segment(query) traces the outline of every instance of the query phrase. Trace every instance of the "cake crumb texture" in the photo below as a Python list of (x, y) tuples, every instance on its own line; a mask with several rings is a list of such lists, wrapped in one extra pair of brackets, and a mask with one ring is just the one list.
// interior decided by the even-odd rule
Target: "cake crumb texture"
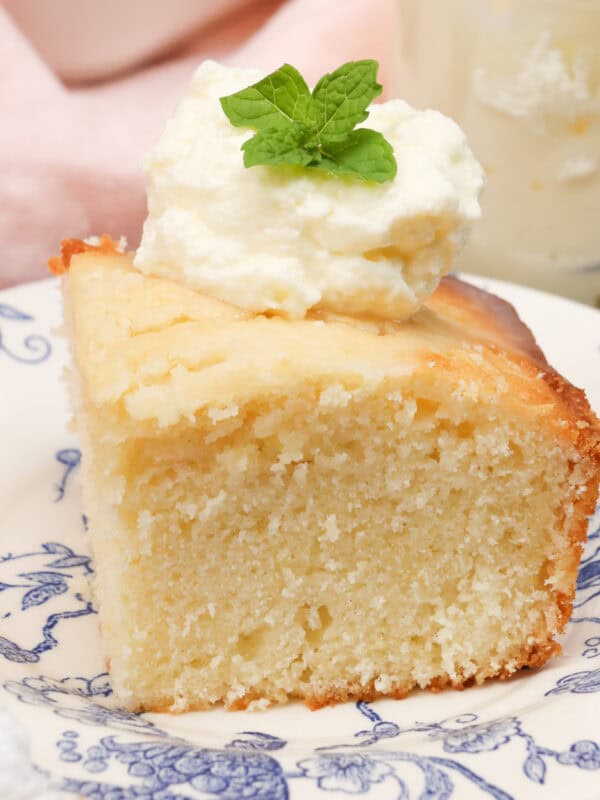
[(103, 639), (115, 693), (130, 709), (182, 711), (222, 703), (231, 710), (300, 698), (313, 708), (341, 700), (404, 696), (415, 688), (462, 687), (543, 663), (560, 648), (554, 641), (570, 615), (581, 545), (597, 494), (600, 432), (583, 394), (553, 372), (527, 329), (505, 302), (448, 278), (424, 308), (402, 326), (388, 320), (317, 313), (299, 321), (255, 315), (166, 280), (136, 274), (127, 255), (89, 252), (73, 256), (65, 290), (78, 378), (76, 413), (84, 457), (84, 498), (91, 525)]

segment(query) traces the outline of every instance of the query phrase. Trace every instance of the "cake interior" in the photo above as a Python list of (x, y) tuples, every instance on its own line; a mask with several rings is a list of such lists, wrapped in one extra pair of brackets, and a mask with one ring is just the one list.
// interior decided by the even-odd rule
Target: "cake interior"
[(115, 689), (121, 700), (134, 708), (183, 710), (222, 701), (231, 709), (301, 697), (314, 706), (351, 697), (402, 696), (414, 686), (462, 685), (545, 659), (556, 647), (551, 639), (564, 623), (560, 609), (570, 597), (578, 548), (567, 549), (572, 509), (583, 481), (576, 454), (518, 410), (498, 409), (495, 399), (453, 394), (415, 375), (369, 386), (332, 383), (291, 386), (285, 395), (266, 391), (240, 406), (213, 408), (165, 428), (147, 427), (142, 435), (119, 406), (106, 406), (86, 419), (88, 506), (92, 521), (102, 623)]

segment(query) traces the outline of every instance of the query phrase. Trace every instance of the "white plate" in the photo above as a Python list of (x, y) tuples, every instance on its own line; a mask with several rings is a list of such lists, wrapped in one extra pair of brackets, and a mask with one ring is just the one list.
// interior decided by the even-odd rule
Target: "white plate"
[[(52, 332), (61, 322), (56, 282), (50, 280), (0, 293), (0, 378), (2, 431), (0, 461), (0, 699), (29, 731), (35, 763), (49, 773), (56, 788), (95, 800), (167, 800), (205, 798), (268, 800), (361, 796), (380, 799), (561, 798), (598, 799), (600, 789), (600, 518), (593, 522), (579, 577), (575, 611), (564, 638), (564, 654), (539, 671), (523, 672), (509, 682), (495, 682), (463, 692), (417, 693), (405, 700), (340, 705), (312, 713), (298, 703), (264, 712), (209, 712), (180, 715), (132, 714), (116, 709), (99, 650), (98, 619), (89, 598), (86, 577), (92, 573), (76, 477), (79, 461), (76, 437), (67, 431), (66, 397), (59, 378), (65, 362), (65, 343)], [(480, 281), (513, 302), (535, 333), (552, 363), (574, 383), (584, 385), (595, 408), (600, 409), (600, 314), (590, 308), (508, 284)]]

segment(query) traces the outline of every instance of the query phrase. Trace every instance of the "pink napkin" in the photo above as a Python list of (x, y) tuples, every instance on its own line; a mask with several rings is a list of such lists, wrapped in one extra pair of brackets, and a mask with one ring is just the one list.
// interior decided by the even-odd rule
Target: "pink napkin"
[[(380, 80), (391, 94), (395, 25), (393, 0), (344, 0), (343, 4), (316, 0), (263, 1), (229, 0), (229, 13), (222, 17), (223, 5), (216, 0), (207, 0), (215, 13), (206, 15), (199, 29), (180, 44), (171, 56), (147, 66), (128, 65), (128, 71), (107, 79), (111, 59), (102, 65), (103, 81), (67, 87), (38, 52), (51, 52), (51, 31), (35, 30), (36, 50), (25, 33), (7, 12), (0, 7), (0, 195), (0, 239), (4, 256), (0, 262), (0, 288), (45, 276), (47, 257), (57, 251), (61, 238), (87, 236), (106, 232), (117, 238), (124, 233), (131, 247), (137, 247), (146, 210), (141, 158), (159, 136), (165, 122), (185, 88), (196, 65), (207, 56), (227, 63), (273, 69), (286, 61), (296, 65), (311, 83), (346, 60), (374, 57), (381, 61)], [(78, 20), (67, 15), (57, 23), (69, 35), (74, 50), (67, 53), (76, 64), (77, 42), (86, 53)], [(113, 41), (115, 69), (124, 67), (117, 45), (126, 35), (122, 25), (114, 37), (96, 25), (105, 56)], [(65, 2), (54, 5), (58, 16)], [(142, 57), (157, 56), (149, 49)]]

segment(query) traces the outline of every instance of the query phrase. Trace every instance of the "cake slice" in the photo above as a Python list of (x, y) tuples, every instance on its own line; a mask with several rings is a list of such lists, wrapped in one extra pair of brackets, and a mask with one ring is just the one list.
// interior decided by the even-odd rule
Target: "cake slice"
[(75, 365), (75, 414), (83, 452), (85, 512), (89, 517), (96, 572), (96, 596), (112, 684), (120, 701), (131, 709), (185, 711), (222, 703), (232, 709), (302, 698), (311, 707), (353, 698), (402, 697), (415, 688), (460, 687), (542, 664), (560, 648), (555, 640), (569, 619), (581, 546), (597, 494), (600, 430), (583, 394), (554, 372), (508, 303), (448, 277), (420, 311), (405, 323), (312, 310), (304, 319), (283, 319), (238, 308), (168, 279), (143, 275), (105, 242), (99, 246), (76, 247), (65, 282), (65, 311)]

